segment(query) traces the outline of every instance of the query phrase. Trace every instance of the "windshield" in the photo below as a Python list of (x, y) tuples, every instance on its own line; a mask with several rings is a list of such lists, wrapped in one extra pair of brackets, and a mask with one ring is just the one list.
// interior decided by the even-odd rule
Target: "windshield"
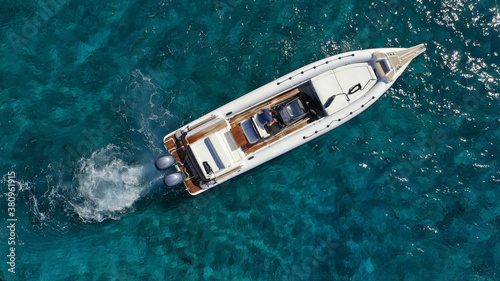
[(297, 119), (305, 113), (305, 111), (301, 102), (300, 99), (296, 99), (284, 105), (280, 110), (279, 108), (279, 113), (284, 123), (287, 124)]
[(290, 116), (292, 119), (302, 114), (303, 113), (299, 105), (298, 100), (295, 101), (288, 105), (286, 107), (288, 111)]

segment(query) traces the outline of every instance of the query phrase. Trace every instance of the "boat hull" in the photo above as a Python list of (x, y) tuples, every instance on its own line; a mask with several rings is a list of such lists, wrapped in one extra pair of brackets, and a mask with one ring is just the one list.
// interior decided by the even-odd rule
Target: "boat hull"
[[(185, 185), (190, 194), (197, 195), (256, 167), (336, 128), (353, 118), (368, 108), (387, 91), (406, 68), (411, 60), (425, 50), (422, 44), (409, 49), (397, 48), (371, 49), (345, 53), (329, 57), (307, 65), (275, 80), (229, 103), (214, 110), (173, 132), (165, 136), (164, 143), (167, 150), (176, 156), (178, 161), (176, 165), (177, 170), (186, 174)], [(321, 74), (359, 64), (368, 64), (376, 74), (376, 80), (371, 84), (370, 89), (351, 102), (347, 96), (348, 105), (322, 117), (302, 122), (294, 127), (286, 128), (279, 136), (269, 137), (257, 144), (253, 144), (248, 148), (248, 134), (244, 140), (243, 134), (237, 135), (234, 131), (240, 130), (242, 120), (248, 118), (266, 106), (270, 107), (281, 102), (294, 94), (297, 88), (318, 78)], [(220, 157), (211, 162), (213, 166), (220, 166), (224, 168), (220, 170), (218, 175), (206, 168), (204, 173), (200, 160), (197, 169), (186, 167), (186, 162), (192, 162), (198, 158), (203, 158), (203, 151), (218, 150), (211, 146), (210, 140), (216, 141), (214, 132), (220, 132), (220, 136), (232, 134), (234, 143), (220, 140), (219, 142), (230, 146), (236, 144), (238, 151), (234, 149), (227, 156), (228, 165), (224, 164), (226, 158)], [(202, 181), (195, 179), (194, 174), (201, 174)], [(377, 69), (381, 61), (385, 64)], [(208, 143), (208, 149), (202, 146)]]

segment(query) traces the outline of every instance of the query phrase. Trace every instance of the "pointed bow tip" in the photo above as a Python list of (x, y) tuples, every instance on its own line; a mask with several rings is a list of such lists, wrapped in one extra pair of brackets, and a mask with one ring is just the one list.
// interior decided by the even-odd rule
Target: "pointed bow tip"
[(422, 43), (420, 44), (415, 46), (408, 49), (411, 49), (418, 53), (419, 54), (420, 54), (426, 51), (426, 47), (424, 43)]
[(426, 50), (426, 48), (425, 43), (420, 43), (422, 44), (419, 44), (411, 48), (416, 48), (424, 50)]

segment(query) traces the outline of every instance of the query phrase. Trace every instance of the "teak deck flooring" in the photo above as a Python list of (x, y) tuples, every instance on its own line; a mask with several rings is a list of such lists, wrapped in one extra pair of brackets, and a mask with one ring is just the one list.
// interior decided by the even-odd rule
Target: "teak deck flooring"
[(300, 92), (297, 87), (296, 88), (292, 90), (276, 97), (268, 101), (258, 105), (252, 108), (237, 115), (229, 120), (231, 127), (237, 126), (238, 125), (243, 121), (251, 117), (260, 112), (264, 109), (268, 109), (277, 104), (290, 98), (291, 98)]
[[(250, 154), (284, 137), (289, 134), (294, 132), (307, 125), (308, 119), (302, 120), (290, 127), (283, 129), (276, 134), (254, 144), (249, 144), (246, 139), (240, 127), (241, 122), (251, 117), (265, 109), (269, 109), (277, 104), (293, 97), (300, 92), (297, 87), (283, 94), (269, 100), (237, 115), (229, 120), (230, 131), (239, 147), (241, 147), (245, 154)], [(194, 178), (192, 172), (189, 167), (185, 165), (187, 153), (183, 143), (175, 138), (175, 132), (166, 138), (165, 145), (169, 153), (173, 155), (177, 161), (176, 165), (186, 176), (184, 183), (189, 193), (193, 194), (200, 191), (202, 183)], [(209, 136), (212, 132), (220, 130), (228, 126), (226, 120), (222, 120), (207, 128), (206, 128), (195, 134), (187, 137), (188, 144)], [(239, 166), (216, 178), (218, 179), (226, 177), (239, 170), (242, 166)], [(202, 120), (201, 125), (216, 119), (212, 115), (206, 122)]]

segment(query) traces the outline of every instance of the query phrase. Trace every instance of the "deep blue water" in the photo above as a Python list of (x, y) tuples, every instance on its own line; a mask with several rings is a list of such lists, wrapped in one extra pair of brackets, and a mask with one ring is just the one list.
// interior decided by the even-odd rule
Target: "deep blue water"
[[(0, 280), (428, 280), (500, 280), (500, 150), (500, 6), (498, 0), (465, 1), (457, 0), (429, 1), (246, 1), (236, 0), (186, 1), (117, 1), (27, 0), (0, 3), (0, 171), (2, 175), (0, 202)], [(334, 131), (200, 196), (192, 197), (180, 188), (168, 191), (161, 186), (161, 174), (154, 169), (153, 159), (164, 151), (161, 137), (182, 125), (274, 79), (308, 63), (340, 52), (375, 47), (408, 47), (425, 42), (428, 51), (416, 59), (389, 91), (366, 112)], [(15, 172), (15, 217), (8, 215), (8, 174)], [(9, 218), (15, 218), (15, 273), (9, 272), (10, 237)]]

